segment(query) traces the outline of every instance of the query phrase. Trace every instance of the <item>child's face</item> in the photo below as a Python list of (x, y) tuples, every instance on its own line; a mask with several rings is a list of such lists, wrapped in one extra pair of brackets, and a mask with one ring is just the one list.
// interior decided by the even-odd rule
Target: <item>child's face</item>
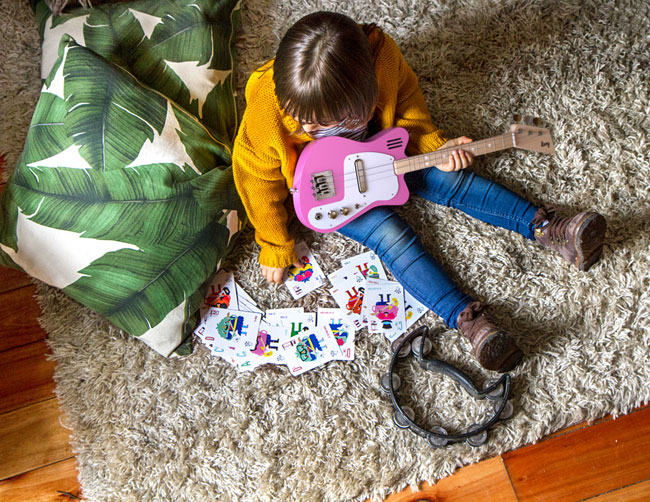
[[(370, 119), (370, 116), (365, 122), (355, 123), (351, 123), (345, 120), (338, 122), (334, 122), (326, 124), (319, 124), (315, 122), (304, 122), (300, 123), (303, 129), (307, 134), (311, 134), (317, 131), (334, 127), (345, 127), (349, 129), (355, 129), (360, 128), (365, 126)], [(293, 119), (298, 121), (294, 116)]]

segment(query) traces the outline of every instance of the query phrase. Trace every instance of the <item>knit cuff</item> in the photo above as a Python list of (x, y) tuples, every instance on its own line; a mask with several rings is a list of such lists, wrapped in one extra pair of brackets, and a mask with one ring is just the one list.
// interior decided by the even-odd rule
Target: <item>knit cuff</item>
[(294, 263), (298, 262), (299, 259), (293, 246), (290, 248), (282, 248), (271, 246), (265, 246), (261, 248), (259, 255), (259, 263), (265, 266), (275, 268), (283, 268), (291, 266)]

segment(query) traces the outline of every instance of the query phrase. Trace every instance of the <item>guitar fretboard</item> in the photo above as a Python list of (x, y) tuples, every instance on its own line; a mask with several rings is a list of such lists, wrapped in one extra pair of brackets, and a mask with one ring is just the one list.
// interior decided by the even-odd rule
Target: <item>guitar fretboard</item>
[(509, 133), (495, 137), (481, 140), (454, 147), (436, 150), (436, 151), (406, 158), (394, 161), (394, 172), (398, 175), (431, 167), (440, 164), (447, 163), (449, 156), (449, 152), (457, 150), (463, 150), (471, 153), (475, 156), (479, 156), (497, 151), (516, 147), (514, 133)]

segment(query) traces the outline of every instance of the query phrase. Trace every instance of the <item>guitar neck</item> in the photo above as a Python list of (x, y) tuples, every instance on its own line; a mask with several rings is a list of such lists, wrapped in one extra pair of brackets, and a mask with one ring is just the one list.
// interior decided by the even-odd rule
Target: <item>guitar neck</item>
[(471, 153), (475, 156), (478, 156), (515, 147), (515, 142), (514, 133), (508, 133), (506, 134), (453, 147), (441, 149), (431, 152), (401, 159), (394, 162), (394, 170), (397, 175), (419, 170), (446, 163), (449, 157), (449, 153), (456, 150), (463, 150)]

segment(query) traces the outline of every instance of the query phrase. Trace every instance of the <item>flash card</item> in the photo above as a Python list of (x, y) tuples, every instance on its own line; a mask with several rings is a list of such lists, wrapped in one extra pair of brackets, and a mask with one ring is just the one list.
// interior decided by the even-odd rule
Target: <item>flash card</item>
[(210, 344), (213, 352), (233, 364), (238, 365), (246, 359), (247, 350), (253, 350), (261, 319), (261, 314), (228, 309), (221, 309), (211, 308), (207, 315), (204, 332), (200, 335), (205, 342)]
[(294, 266), (288, 268), (285, 274), (284, 283), (289, 290), (294, 299), (299, 299), (322, 286), (324, 282), (325, 277), (319, 265), (316, 261), (313, 255), (305, 243), (301, 242), (296, 245), (295, 249), (297, 254), (305, 265), (299, 268)]
[(239, 310), (249, 312), (253, 312), (262, 314), (263, 312), (256, 304), (250, 295), (242, 288), (237, 283), (235, 283), (238, 301), (239, 307), (238, 305)]
[(406, 319), (404, 295), (404, 289), (400, 284), (396, 282), (373, 279), (367, 279), (364, 303), (368, 318), (368, 331), (372, 333), (382, 333), (391, 342), (407, 330)]
[(246, 371), (250, 371), (264, 364), (282, 364), (285, 362), (280, 349), (280, 341), (290, 338), (290, 328), (283, 326), (273, 326), (263, 321), (259, 324), (259, 329), (255, 340), (255, 344), (253, 348), (248, 350), (246, 360), (239, 363), (239, 369)]
[(415, 298), (405, 289), (404, 291), (405, 309), (406, 317), (407, 329), (410, 329), (412, 325), (426, 313), (428, 309), (425, 305), (420, 302)]
[(364, 298), (366, 281), (361, 274), (350, 269), (341, 269), (327, 276), (333, 286), (328, 290), (340, 308), (344, 310), (349, 321), (354, 325), (356, 329), (360, 329), (364, 326), (362, 314), (362, 307)]
[(206, 314), (210, 307), (226, 309), (229, 308), (239, 309), (235, 281), (232, 273), (224, 270), (219, 270), (213, 280), (209, 287), (208, 292), (203, 304), (200, 309), (201, 318), (204, 320)]
[(289, 322), (290, 318), (297, 315), (299, 316), (304, 313), (304, 308), (300, 307), (290, 308), (269, 309), (265, 311), (264, 320), (268, 323), (276, 326), (280, 325), (284, 325)]
[(346, 360), (354, 360), (355, 335), (355, 328), (353, 323), (349, 321), (348, 317), (343, 309), (328, 309), (318, 308), (317, 326), (328, 325), (341, 351), (341, 356), (337, 359)]
[(292, 314), (288, 319), (281, 319), (277, 317), (273, 320), (270, 321), (267, 319), (270, 325), (276, 322), (280, 325), (289, 328), (289, 336), (291, 337), (296, 336), (304, 331), (308, 331), (316, 327), (316, 313), (307, 313), (303, 312), (303, 313)]
[(329, 327), (325, 325), (301, 332), (297, 335), (284, 339), (281, 343), (282, 354), (286, 359), (286, 363), (291, 374), (296, 376), (322, 365), (341, 356), (339, 348), (334, 336)]
[(368, 251), (368, 252), (349, 258), (345, 259), (340, 262), (345, 270), (353, 269), (365, 278), (370, 278), (387, 280), (387, 276), (383, 267), (381, 261), (373, 251)]

